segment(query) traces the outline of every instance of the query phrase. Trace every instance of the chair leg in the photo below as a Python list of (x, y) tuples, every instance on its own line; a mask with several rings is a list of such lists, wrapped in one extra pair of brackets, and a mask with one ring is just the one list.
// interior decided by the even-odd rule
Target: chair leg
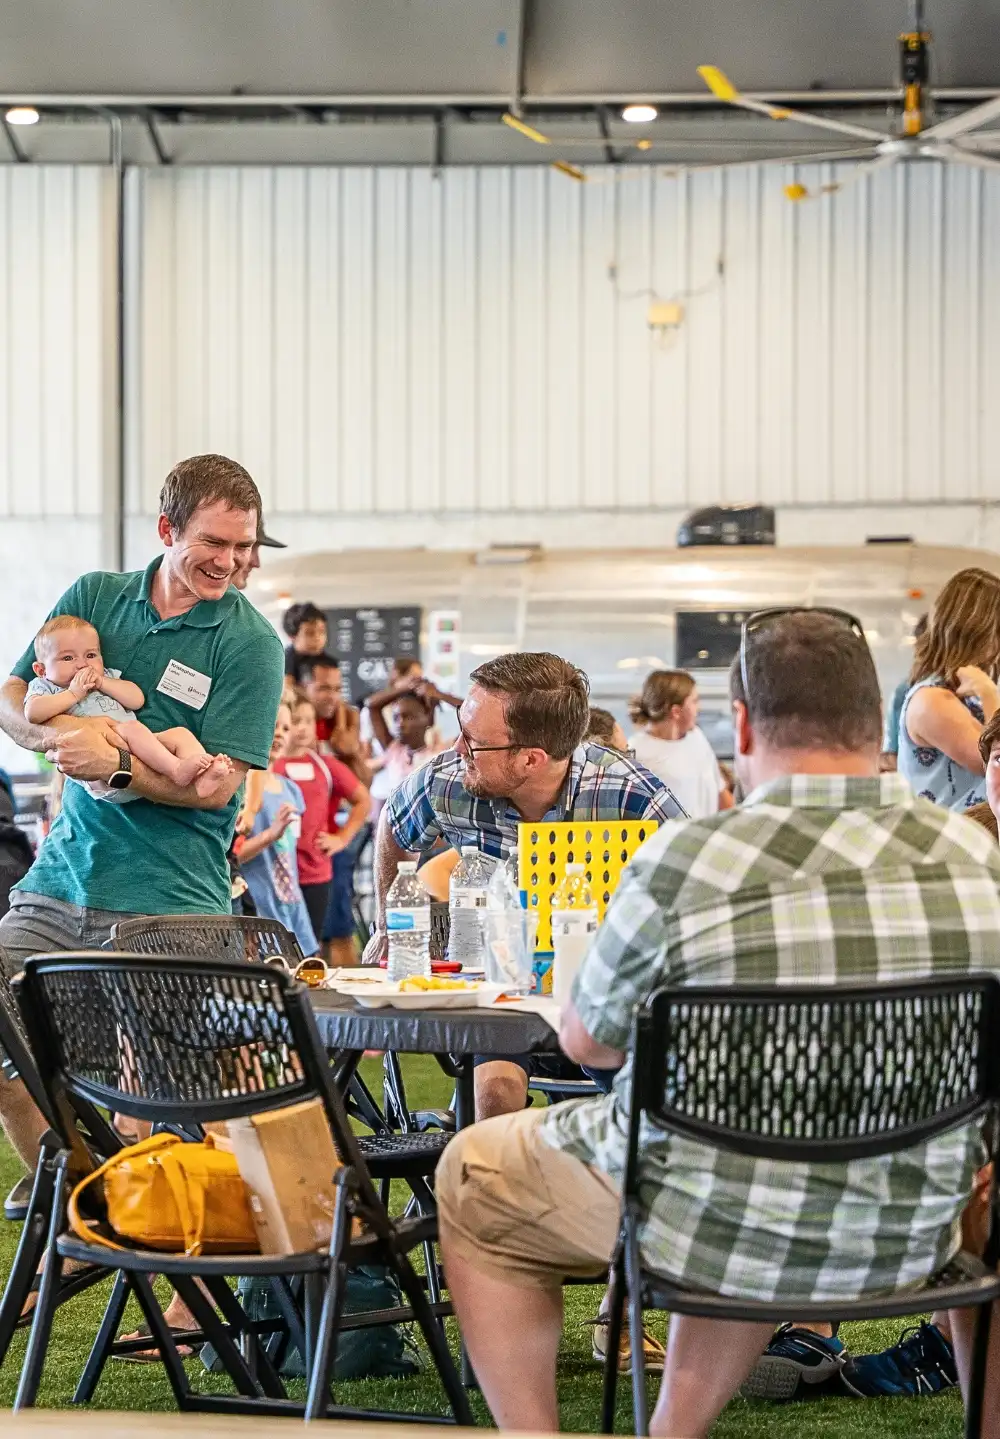
[(968, 1399), (966, 1407), (964, 1434), (966, 1439), (981, 1439), (983, 1411), (992, 1311), (992, 1303), (987, 1303), (978, 1307), (975, 1321)]
[(13, 1408), (15, 1412), (34, 1406), (42, 1374), (58, 1298), (63, 1262), (57, 1250), (57, 1241), (62, 1231), (65, 1214), (68, 1152), (62, 1151), (56, 1159), (53, 1191), (47, 1243), (48, 1247), (27, 1347)]
[(337, 1178), (335, 1206), (329, 1251), (329, 1268), (326, 1278), (326, 1287), (309, 1372), (305, 1416), (306, 1421), (324, 1418), (326, 1414), (335, 1365), (337, 1337), (346, 1289), (346, 1272), (342, 1259), (348, 1240), (351, 1224), (347, 1201), (349, 1192), (344, 1171), (339, 1171)]
[(394, 1267), (402, 1289), (406, 1295), (433, 1359), (457, 1424), (466, 1427), (474, 1427), (475, 1423), (466, 1391), (454, 1363), (442, 1328), (432, 1315), (422, 1283), (405, 1254), (396, 1254)]
[(87, 1404), (92, 1399), (120, 1327), (130, 1291), (127, 1275), (120, 1270), (116, 1276), (110, 1297), (97, 1335), (72, 1400), (73, 1404)]
[[(213, 1306), (205, 1297), (197, 1281), (189, 1277), (174, 1275), (172, 1281), (180, 1298), (194, 1316), (207, 1341), (212, 1344), (222, 1364), (240, 1395), (253, 1399), (262, 1397), (262, 1388), (254, 1379), (233, 1337), (232, 1327), (221, 1322)], [(242, 1321), (240, 1327), (247, 1321), (241, 1310)]]
[(152, 1337), (151, 1347), (157, 1347), (178, 1407), (182, 1411), (190, 1408), (191, 1391), (189, 1383), (169, 1327), (153, 1292), (152, 1286), (146, 1275), (135, 1273), (130, 1276), (130, 1282)]
[(271, 1362), (261, 1337), (254, 1333), (245, 1311), (224, 1278), (205, 1279), (205, 1285), (233, 1334), (241, 1332), (247, 1344), (246, 1364), (260, 1390), (266, 1397), (287, 1398), (287, 1392)]
[(27, 1215), (23, 1224), (15, 1256), (0, 1304), (0, 1366), (4, 1361), (44, 1253), (46, 1224), (51, 1211), (55, 1179), (55, 1155), (43, 1150), (36, 1172)]
[(611, 1267), (609, 1285), (609, 1331), (604, 1365), (602, 1403), (602, 1433), (614, 1434), (618, 1377), (618, 1358), (626, 1297), (626, 1286), (623, 1249), (620, 1247)]
[[(642, 1338), (643, 1322), (641, 1269), (635, 1216), (627, 1213), (625, 1223), (624, 1258), (629, 1310), (631, 1365), (635, 1435), (648, 1436), (648, 1411), (645, 1381), (645, 1366)], [(612, 1357), (617, 1362), (617, 1354)]]
[(292, 1282), (280, 1276), (276, 1276), (271, 1279), (272, 1291), (285, 1321), (286, 1331), (285, 1336), (279, 1336), (279, 1343), (275, 1355), (271, 1356), (274, 1367), (280, 1372), (280, 1367), (289, 1344), (297, 1348), (304, 1364), (306, 1353), (306, 1336), (301, 1313), (297, 1301), (302, 1292), (301, 1280)]

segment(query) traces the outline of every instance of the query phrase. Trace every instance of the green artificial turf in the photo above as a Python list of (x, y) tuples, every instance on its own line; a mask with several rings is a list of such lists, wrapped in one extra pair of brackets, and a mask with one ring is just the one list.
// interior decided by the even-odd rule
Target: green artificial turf
[[(931, 1398), (860, 1401), (836, 1398), (782, 1406), (734, 1400), (715, 1428), (716, 1439), (792, 1439), (810, 1439), (814, 1436), (924, 1436), (928, 1439), (949, 1439), (962, 1433), (961, 1406), (956, 1393)], [(591, 1331), (583, 1322), (596, 1313), (601, 1291), (586, 1287), (570, 1287), (565, 1292), (566, 1322), (559, 1366), (559, 1389), (563, 1429), (580, 1432), (594, 1431), (599, 1424), (601, 1376), (590, 1357)], [(101, 1317), (108, 1287), (102, 1285), (59, 1310), (38, 1403), (49, 1408), (68, 1405)], [(140, 1366), (111, 1361), (107, 1366), (95, 1399), (96, 1407), (138, 1410), (172, 1410), (174, 1404), (161, 1366)], [(413, 1379), (397, 1381), (356, 1381), (338, 1386), (338, 1399), (351, 1406), (444, 1412), (442, 1391), (432, 1372)], [(412, 1058), (404, 1062), (409, 1103), (415, 1108), (447, 1105), (450, 1086), (432, 1059)], [(903, 1322), (844, 1326), (841, 1336), (850, 1349), (861, 1354), (895, 1342)], [(26, 1340), (18, 1335), (0, 1375), (0, 1406), (11, 1406)], [(19, 1227), (0, 1222), (0, 1278), (5, 1278), (18, 1239)], [(19, 1163), (0, 1139), (0, 1194), (6, 1194), (20, 1174)], [(206, 1373), (198, 1360), (187, 1365), (193, 1383), (207, 1391), (228, 1392), (228, 1381)], [(626, 1382), (619, 1389), (618, 1432), (632, 1432)], [(378, 1065), (367, 1062), (365, 1074), (375, 1094), (381, 1091)], [(490, 1423), (485, 1406), (476, 1394), (473, 1405), (480, 1424)], [(664, 1335), (665, 1315), (652, 1315), (649, 1326), (662, 1339)], [(141, 1321), (133, 1302), (126, 1321), (130, 1329)], [(302, 1385), (291, 1381), (289, 1391), (301, 1395)]]

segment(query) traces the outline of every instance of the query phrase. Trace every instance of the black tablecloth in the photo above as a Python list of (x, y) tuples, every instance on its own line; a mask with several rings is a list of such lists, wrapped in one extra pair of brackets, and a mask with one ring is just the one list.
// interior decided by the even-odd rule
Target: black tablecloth
[(493, 1008), (429, 1010), (398, 1010), (388, 1007), (373, 1009), (361, 1007), (351, 997), (327, 990), (312, 990), (309, 994), (319, 1031), (328, 1050), (392, 1050), (405, 1053), (448, 1054), (457, 1056), (521, 1054), (560, 1051), (555, 1031), (538, 1015), (518, 1009), (516, 1004)]

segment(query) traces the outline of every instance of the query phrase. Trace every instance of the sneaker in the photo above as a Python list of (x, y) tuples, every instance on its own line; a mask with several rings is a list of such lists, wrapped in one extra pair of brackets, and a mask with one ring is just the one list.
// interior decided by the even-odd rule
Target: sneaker
[(952, 1346), (939, 1329), (929, 1322), (923, 1322), (918, 1326), (904, 1330), (899, 1342), (883, 1352), (849, 1358), (840, 1372), (841, 1385), (854, 1397), (909, 1396), (924, 1396), (934, 1394), (957, 1385), (958, 1380)]
[(809, 1330), (786, 1323), (778, 1329), (754, 1369), (739, 1389), (742, 1398), (785, 1401), (800, 1397), (803, 1386), (821, 1385), (836, 1377), (843, 1367), (847, 1353), (839, 1339), (820, 1336)]
[[(648, 1372), (662, 1372), (665, 1361), (665, 1347), (643, 1327), (642, 1333), (643, 1355), (645, 1367)], [(594, 1360), (603, 1364), (606, 1358), (610, 1327), (603, 1316), (599, 1316), (596, 1320), (588, 1321), (593, 1327), (593, 1339), (592, 1352)], [(619, 1372), (625, 1373), (629, 1372), (631, 1361), (631, 1348), (630, 1331), (628, 1325), (624, 1323), (619, 1341), (618, 1366)]]

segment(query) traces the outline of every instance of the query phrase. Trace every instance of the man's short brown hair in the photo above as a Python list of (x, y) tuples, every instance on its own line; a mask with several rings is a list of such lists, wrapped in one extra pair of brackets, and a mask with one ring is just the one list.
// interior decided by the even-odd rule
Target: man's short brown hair
[(566, 759), (582, 742), (589, 724), (589, 681), (582, 671), (565, 660), (546, 652), (522, 652), (502, 655), (477, 668), (470, 677), (472, 683), (489, 692), (503, 695), (505, 723), (511, 743), (517, 747), (542, 749), (554, 760)]
[(198, 507), (223, 501), (232, 510), (255, 513), (258, 530), (261, 522), (262, 500), (256, 485), (247, 471), (235, 461), (219, 454), (206, 454), (192, 457), (178, 463), (168, 475), (161, 490), (159, 502), (160, 511), (168, 520), (173, 532), (183, 534)]
[(747, 638), (746, 663), (749, 697), (745, 696), (738, 655), (730, 674), (731, 698), (746, 705), (752, 727), (770, 747), (791, 750), (837, 750), (851, 753), (880, 748), (882, 723), (880, 687), (869, 644), (839, 619), (820, 612), (795, 611), (763, 624)]

